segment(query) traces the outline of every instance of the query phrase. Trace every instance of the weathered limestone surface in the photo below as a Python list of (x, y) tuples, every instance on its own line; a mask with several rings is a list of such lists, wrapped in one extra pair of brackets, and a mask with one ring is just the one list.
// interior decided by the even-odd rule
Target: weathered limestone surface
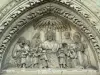
[[(100, 0), (4, 0), (0, 1), (0, 72), (1, 74), (0, 75), (34, 75), (61, 75), (99, 75), (100, 71)], [(21, 57), (22, 62), (21, 65), (17, 64), (17, 65), (15, 65), (16, 59), (18, 57), (16, 57), (12, 55), (15, 47), (17, 41), (22, 35), (25, 39), (26, 43), (27, 46), (27, 42), (30, 49), (29, 43), (35, 40), (31, 38), (35, 37), (33, 36), (37, 31), (41, 32), (39, 36), (34, 39), (37, 40), (38, 40), (39, 44), (41, 44), (37, 46), (40, 48), (40, 47), (44, 50), (45, 48), (45, 51), (41, 52), (43, 51), (39, 52), (45, 54), (46, 50), (51, 50), (53, 51), (49, 51), (52, 52), (58, 48), (61, 50), (63, 50), (63, 48), (59, 46), (60, 47), (58, 47), (58, 43), (59, 41), (61, 45), (62, 43), (64, 38), (66, 38), (63, 33), (67, 30), (71, 33), (71, 35), (70, 39), (74, 39), (73, 37), (75, 32), (78, 32), (82, 34), (80, 35), (78, 35), (78, 45), (82, 46), (79, 49), (77, 45), (77, 41), (74, 40), (74, 45), (70, 44), (71, 48), (68, 49), (73, 50), (75, 50), (73, 49), (80, 50), (80, 52), (78, 58), (75, 55), (73, 59), (71, 59), (71, 51), (69, 51), (69, 54), (68, 54), (71, 60), (76, 62), (76, 58), (77, 60), (79, 57), (78, 64), (79, 62), (78, 67), (83, 69), (77, 69), (76, 70), (76, 65), (73, 66), (75, 67), (73, 70), (71, 66), (69, 70), (67, 65), (65, 70), (64, 64), (64, 59), (61, 59), (63, 62), (60, 62), (61, 64), (59, 65), (61, 69), (49, 69), (48, 66), (46, 66), (42, 67), (47, 69), (34, 69), (33, 67), (33, 63), (31, 64), (32, 66), (30, 69), (26, 68), (26, 59), (25, 59), (29, 54), (33, 52), (34, 54), (34, 51), (25, 51), (28, 55), (24, 57), (24, 56)], [(86, 61), (87, 58), (81, 58), (82, 54), (82, 51), (84, 56), (85, 52), (87, 53), (87, 56), (91, 56), (90, 57), (88, 61), (89, 65), (91, 61), (92, 68), (90, 65), (88, 66), (85, 64), (83, 65), (83, 61), (79, 59), (83, 59), (86, 60), (85, 63), (86, 63), (87, 59)], [(57, 37), (54, 39), (58, 39), (56, 41), (56, 45), (55, 45), (54, 41), (53, 33), (50, 33), (53, 35), (48, 35), (52, 38), (49, 38), (49, 39), (45, 36), (46, 30), (47, 27), (47, 31), (51, 29)], [(51, 54), (47, 53), (51, 57), (49, 63), (51, 62), (53, 65), (52, 59), (59, 60), (57, 59), (55, 55), (55, 51), (54, 52), (54, 54), (50, 55)], [(65, 56), (66, 55), (68, 58), (67, 54), (68, 53), (64, 54), (65, 53), (61, 51), (61, 53), (63, 53), (63, 55), (61, 55), (61, 58)], [(52, 40), (53, 43), (49, 47), (50, 41), (48, 40)], [(58, 15), (60, 19), (57, 19), (54, 17), (51, 16), (55, 16), (58, 17)], [(12, 66), (16, 67), (14, 68), (9, 68), (9, 65)], [(66, 40), (68, 41), (64, 41), (65, 44), (65, 42), (69, 44), (70, 41)], [(20, 44), (23, 44), (23, 41), (21, 40)], [(82, 44), (84, 43), (85, 45), (84, 49)], [(14, 55), (15, 54), (16, 55), (18, 51), (15, 51)], [(42, 42), (43, 43), (39, 42), (40, 40), (41, 38), (42, 40)], [(28, 26), (32, 26), (29, 28), (28, 30)], [(24, 55), (25, 55), (24, 51), (22, 55)], [(53, 59), (52, 56), (52, 55), (55, 57)], [(46, 44), (44, 43), (43, 42), (46, 41)], [(57, 64), (59, 64), (59, 62), (56, 63)], [(44, 18), (41, 20), (39, 19)], [(59, 53), (59, 57), (60, 57), (60, 54)], [(8, 68), (9, 69), (6, 69), (4, 68)], [(48, 16), (47, 17), (47, 18), (44, 17)], [(31, 21), (32, 25), (30, 23)], [(34, 30), (35, 28), (36, 30), (36, 31)], [(88, 46), (88, 47), (86, 46), (87, 44)], [(38, 54), (34, 55), (37, 56), (37, 55)], [(35, 64), (36, 66), (38, 65), (36, 64)], [(7, 62), (9, 61), (10, 63)], [(65, 21), (66, 19), (66, 23)], [(43, 27), (44, 25), (44, 29)], [(81, 64), (81, 68), (80, 66)]]

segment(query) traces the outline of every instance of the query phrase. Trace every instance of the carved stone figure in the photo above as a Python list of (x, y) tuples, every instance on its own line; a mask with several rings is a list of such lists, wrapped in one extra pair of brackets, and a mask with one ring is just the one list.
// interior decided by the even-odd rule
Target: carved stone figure
[(31, 65), (32, 62), (32, 58), (30, 56), (31, 49), (30, 46), (30, 41), (29, 40), (25, 40), (24, 49), (26, 53), (26, 66), (27, 68), (30, 64)]
[(65, 68), (66, 66), (66, 59), (67, 47), (66, 48), (67, 44), (65, 43), (63, 43), (62, 46), (63, 47), (58, 50), (58, 55), (60, 68)]
[(40, 32), (37, 32), (33, 37), (31, 43), (32, 47), (34, 48), (38, 47), (41, 43), (40, 34)]
[[(44, 50), (46, 50), (48, 59), (48, 67), (51, 68), (59, 68), (59, 62), (58, 61), (57, 52), (60, 47), (60, 46), (55, 40), (55, 36), (54, 32), (50, 31), (49, 30), (46, 34), (46, 41), (42, 43), (40, 47)], [(55, 61), (55, 62), (54, 63), (54, 61)]]
[(71, 68), (72, 66), (71, 60), (72, 61), (70, 54), (70, 49), (71, 47), (70, 46), (75, 43), (73, 41), (71, 38), (71, 33), (69, 31), (65, 31), (67, 32), (64, 32), (64, 36), (65, 38), (62, 42), (62, 43), (66, 43), (68, 47), (66, 49), (66, 56), (67, 54), (66, 58), (67, 64), (66, 63), (67, 67), (67, 68)]
[(46, 50), (43, 50), (40, 56), (40, 61), (42, 65), (41, 64), (42, 68), (48, 68), (48, 60), (46, 52)]
[(67, 61), (72, 63), (69, 63), (69, 67), (72, 68), (76, 68), (77, 64), (77, 52), (76, 52), (74, 44), (71, 44), (69, 48), (68, 53), (67, 55), (69, 60)]
[(24, 42), (22, 43), (21, 52), (22, 52), (21, 55), (21, 66), (22, 68), (26, 68), (27, 55), (29, 50), (29, 48), (28, 41), (29, 43), (28, 39), (26, 42), (26, 39), (23, 39)]
[(82, 42), (81, 40), (81, 36), (78, 32), (74, 33), (73, 40), (71, 38), (70, 32), (68, 32), (68, 31), (64, 33), (65, 41), (61, 41), (63, 42), (61, 44), (56, 41), (56, 36), (54, 32), (50, 30), (45, 34), (45, 41), (43, 42), (41, 42), (40, 33), (36, 33), (34, 37), (31, 42), (28, 40), (27, 40), (23, 37), (19, 38), (15, 47), (15, 51), (13, 53), (13, 58), (15, 59), (17, 66), (17, 67), (26, 68), (31, 68), (29, 67), (34, 68), (87, 68), (89, 66), (88, 55), (85, 54), (85, 51), (87, 47), (86, 48), (86, 43)]
[(66, 43), (70, 46), (70, 44), (73, 44), (73, 40), (71, 38), (71, 33), (68, 31), (67, 30), (64, 34), (65, 39), (61, 42)]
[[(85, 63), (83, 62), (88, 61), (87, 58), (86, 54), (85, 53), (85, 46), (82, 42), (81, 40), (81, 36), (79, 32), (78, 34), (77, 31), (74, 35), (73, 39), (74, 39), (76, 47), (77, 54), (78, 56), (78, 61), (77, 59), (79, 68), (85, 68), (86, 65), (84, 65)], [(86, 60), (85, 61), (85, 59), (86, 59)], [(87, 63), (88, 65), (88, 62)]]
[(39, 59), (37, 49), (35, 49), (37, 48), (33, 49), (33, 56), (32, 54), (33, 60), (33, 66), (31, 67), (36, 68), (38, 68), (39, 64)]
[(15, 59), (16, 64), (18, 68), (21, 66), (21, 50), (20, 52), (21, 48), (20, 43), (18, 41), (15, 47), (16, 49), (15, 48), (16, 51), (12, 57)]
[[(89, 68), (91, 64), (90, 60), (90, 56), (87, 54), (89, 54), (88, 51), (88, 45), (86, 41), (87, 40), (83, 40), (82, 44), (83, 43), (84, 50), (82, 51), (83, 55), (83, 64), (84, 68)], [(86, 53), (86, 51), (87, 51), (87, 52)]]
[(22, 63), (21, 65), (22, 59), (22, 50), (23, 52), (22, 48), (23, 50), (23, 45), (25, 42), (25, 38), (24, 37), (20, 37), (17, 42), (15, 46), (13, 53), (12, 51), (13, 55), (12, 57), (15, 59), (17, 66), (17, 67), (21, 67)]
[(22, 68), (26, 68), (26, 63), (27, 53), (24, 48), (22, 48), (21, 61), (21, 66)]

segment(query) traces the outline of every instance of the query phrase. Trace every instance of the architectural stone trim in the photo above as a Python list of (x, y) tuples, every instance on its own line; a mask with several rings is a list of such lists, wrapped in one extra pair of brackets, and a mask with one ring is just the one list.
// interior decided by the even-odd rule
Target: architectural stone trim
[[(84, 23), (79, 20), (78, 19), (77, 17), (69, 13), (62, 9), (55, 7), (51, 5), (47, 5), (49, 6), (44, 7), (41, 9), (39, 9), (33, 13), (33, 12), (29, 14), (24, 18), (19, 21), (16, 25), (16, 26), (12, 28), (6, 36), (1, 36), (5, 39), (1, 40), (0, 40), (2, 43), (0, 45), (0, 57), (1, 63), (3, 59), (3, 55), (6, 51), (6, 49), (10, 40), (11, 40), (12, 37), (13, 39), (13, 35), (15, 35), (20, 28), (21, 28), (31, 20), (37, 17), (43, 16), (45, 14), (50, 13), (54, 13), (67, 19), (76, 25), (77, 25), (78, 28), (82, 30), (82, 32), (84, 32), (87, 36), (90, 41), (91, 41), (93, 46), (97, 53), (97, 55), (98, 57), (96, 58), (100, 59), (100, 48), (98, 44), (97, 40), (94, 35), (84, 24)], [(31, 7), (35, 4), (31, 5), (30, 4), (29, 2), (28, 4), (24, 5), (24, 7), (17, 8), (19, 9), (15, 11), (16, 12), (12, 14), (6, 19), (4, 20), (7, 20), (3, 22), (1, 27), (0, 30), (2, 35), (3, 33), (5, 29), (5, 28), (9, 27), (9, 25), (15, 21), (14, 18), (15, 20), (17, 16), (21, 16), (23, 13), (23, 11), (29, 12), (28, 11), (27, 9), (35, 9)], [(73, 10), (80, 11), (81, 9), (77, 7), (75, 7), (70, 3), (63, 3), (64, 4), (65, 4)], [(89, 18), (88, 14), (86, 14), (83, 16), (87, 19)], [(57, 1), (57, 2), (62, 4), (62, 3), (62, 2)], [(44, 0), (43, 3), (45, 3)], [(42, 5), (42, 0), (41, 3)], [(37, 4), (39, 3), (35, 3)], [(39, 5), (35, 5), (37, 6)]]
[[(73, 10), (74, 10), (78, 13), (80, 14), (86, 19), (90, 22), (94, 29), (96, 29), (96, 32), (98, 33), (96, 33), (99, 37), (100, 35), (100, 28), (98, 27), (100, 22), (100, 20), (98, 16), (97, 16), (90, 10), (80, 1), (76, 0), (78, 1), (74, 0), (69, 2), (67, 1), (60, 0), (57, 0), (53, 1), (54, 2), (59, 2), (64, 4), (68, 7), (69, 7)], [(6, 13), (7, 14), (6, 12), (9, 12), (14, 10), (18, 8), (15, 7), (20, 6), (22, 5), (16, 5), (19, 4), (24, 3), (22, 4), (30, 3), (32, 5), (36, 5), (34, 4), (38, 5), (38, 3), (45, 3), (45, 1), (45, 0), (37, 0), (37, 2), (35, 1), (31, 1), (33, 0), (29, 1), (31, 0), (16, 0), (12, 1), (6, 6), (4, 10), (3, 11), (3, 7), (0, 14), (2, 16), (1, 19), (2, 22), (2, 18), (4, 21), (5, 17), (4, 20), (3, 17), (6, 16), (7, 19)], [(0, 31), (1, 33), (4, 28), (4, 26), (1, 26), (5, 23), (1, 23), (0, 26), (1, 24)], [(46, 1), (47, 3), (49, 0)], [(49, 1), (51, 1), (52, 3), (52, 0)], [(10, 9), (13, 8), (12, 10)]]

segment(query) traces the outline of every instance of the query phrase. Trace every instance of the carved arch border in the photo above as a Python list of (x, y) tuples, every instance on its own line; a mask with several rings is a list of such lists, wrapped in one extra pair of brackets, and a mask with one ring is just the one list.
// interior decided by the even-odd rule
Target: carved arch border
[[(13, 34), (14, 36), (16, 32), (17, 34), (17, 31), (27, 24), (29, 21), (41, 16), (42, 16), (48, 13), (53, 13), (54, 14), (55, 13), (67, 19), (73, 23), (87, 35), (88, 39), (92, 42), (92, 46), (93, 46), (97, 54), (98, 64), (99, 66), (99, 63), (100, 59), (99, 61), (100, 55), (100, 48), (96, 38), (95, 37), (93, 33), (90, 29), (87, 29), (89, 28), (85, 26), (83, 22), (82, 22), (75, 16), (70, 13), (69, 13), (62, 9), (60, 9), (54, 6), (51, 6), (51, 4), (49, 5), (47, 5), (41, 9), (39, 9), (33, 13), (33, 11), (31, 14), (31, 12), (18, 22), (15, 26), (10, 29), (9, 33), (5, 34), (7, 35), (5, 36), (2, 36), (0, 42), (1, 40), (2, 43), (0, 45), (0, 59), (1, 61), (0, 66), (2, 63), (3, 57), (10, 40), (13, 38)], [(15, 21), (12, 19), (17, 17), (18, 16), (22, 16), (19, 14), (22, 14), (25, 9), (33, 8), (29, 6), (31, 5), (29, 4), (28, 8), (27, 5), (24, 9), (24, 10), (19, 10), (18, 8), (17, 13), (14, 13), (14, 14), (10, 16), (9, 21), (10, 19), (10, 22), (6, 23), (5, 22), (5, 26), (9, 26), (11, 21), (13, 22)], [(3, 40), (2, 38), (3, 37)]]
[[(20, 9), (20, 6), (25, 5), (24, 8), (28, 8), (32, 6), (35, 6), (39, 4), (43, 4), (49, 2), (56, 2), (60, 3), (65, 4), (65, 6), (69, 7), (73, 10), (75, 11), (82, 16), (90, 23), (91, 23), (91, 25), (94, 29), (95, 30), (97, 35), (100, 36), (100, 26), (99, 28), (100, 18), (86, 6), (81, 2), (83, 1), (73, 0), (69, 1), (65, 0), (66, 1), (62, 0), (13, 0), (10, 2), (0, 10), (0, 33), (2, 33), (5, 28), (5, 24), (6, 26), (8, 22), (9, 22), (11, 21), (7, 18), (10, 18), (12, 14), (14, 16), (12, 11), (15, 11), (15, 9), (19, 9), (20, 11), (19, 7)], [(6, 20), (5, 22), (3, 21)], [(23, 9), (22, 11), (24, 11)]]

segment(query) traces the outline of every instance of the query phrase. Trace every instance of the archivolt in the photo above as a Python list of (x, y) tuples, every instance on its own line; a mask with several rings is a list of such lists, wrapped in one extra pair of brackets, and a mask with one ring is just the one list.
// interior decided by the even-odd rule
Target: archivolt
[(86, 21), (86, 18), (85, 21), (83, 17), (85, 16), (79, 15), (79, 13), (77, 13), (70, 3), (68, 4), (63, 3), (58, 1), (57, 2), (53, 1), (55, 2), (39, 2), (34, 4), (26, 3), (19, 7), (15, 9), (13, 13), (9, 15), (8, 14), (8, 18), (6, 20), (2, 21), (2, 25), (3, 23), (2, 28), (4, 28), (0, 31), (2, 32), (0, 38), (0, 58), (1, 66), (4, 58), (4, 55), (10, 42), (13, 37), (14, 39), (14, 35), (16, 35), (19, 30), (20, 30), (30, 22), (33, 20), (36, 20), (38, 17), (38, 20), (41, 16), (42, 17), (47, 14), (51, 14), (60, 16), (70, 21), (71, 22), (77, 27), (87, 36), (88, 40), (92, 43), (91, 46), (93, 46), (94, 50), (96, 56), (98, 61), (98, 66), (99, 64), (100, 52), (100, 48), (98, 42), (96, 41), (100, 41), (100, 40), (96, 39), (100, 36), (97, 36), (97, 38), (95, 37), (95, 33), (96, 35), (97, 33), (91, 25), (91, 24)]

